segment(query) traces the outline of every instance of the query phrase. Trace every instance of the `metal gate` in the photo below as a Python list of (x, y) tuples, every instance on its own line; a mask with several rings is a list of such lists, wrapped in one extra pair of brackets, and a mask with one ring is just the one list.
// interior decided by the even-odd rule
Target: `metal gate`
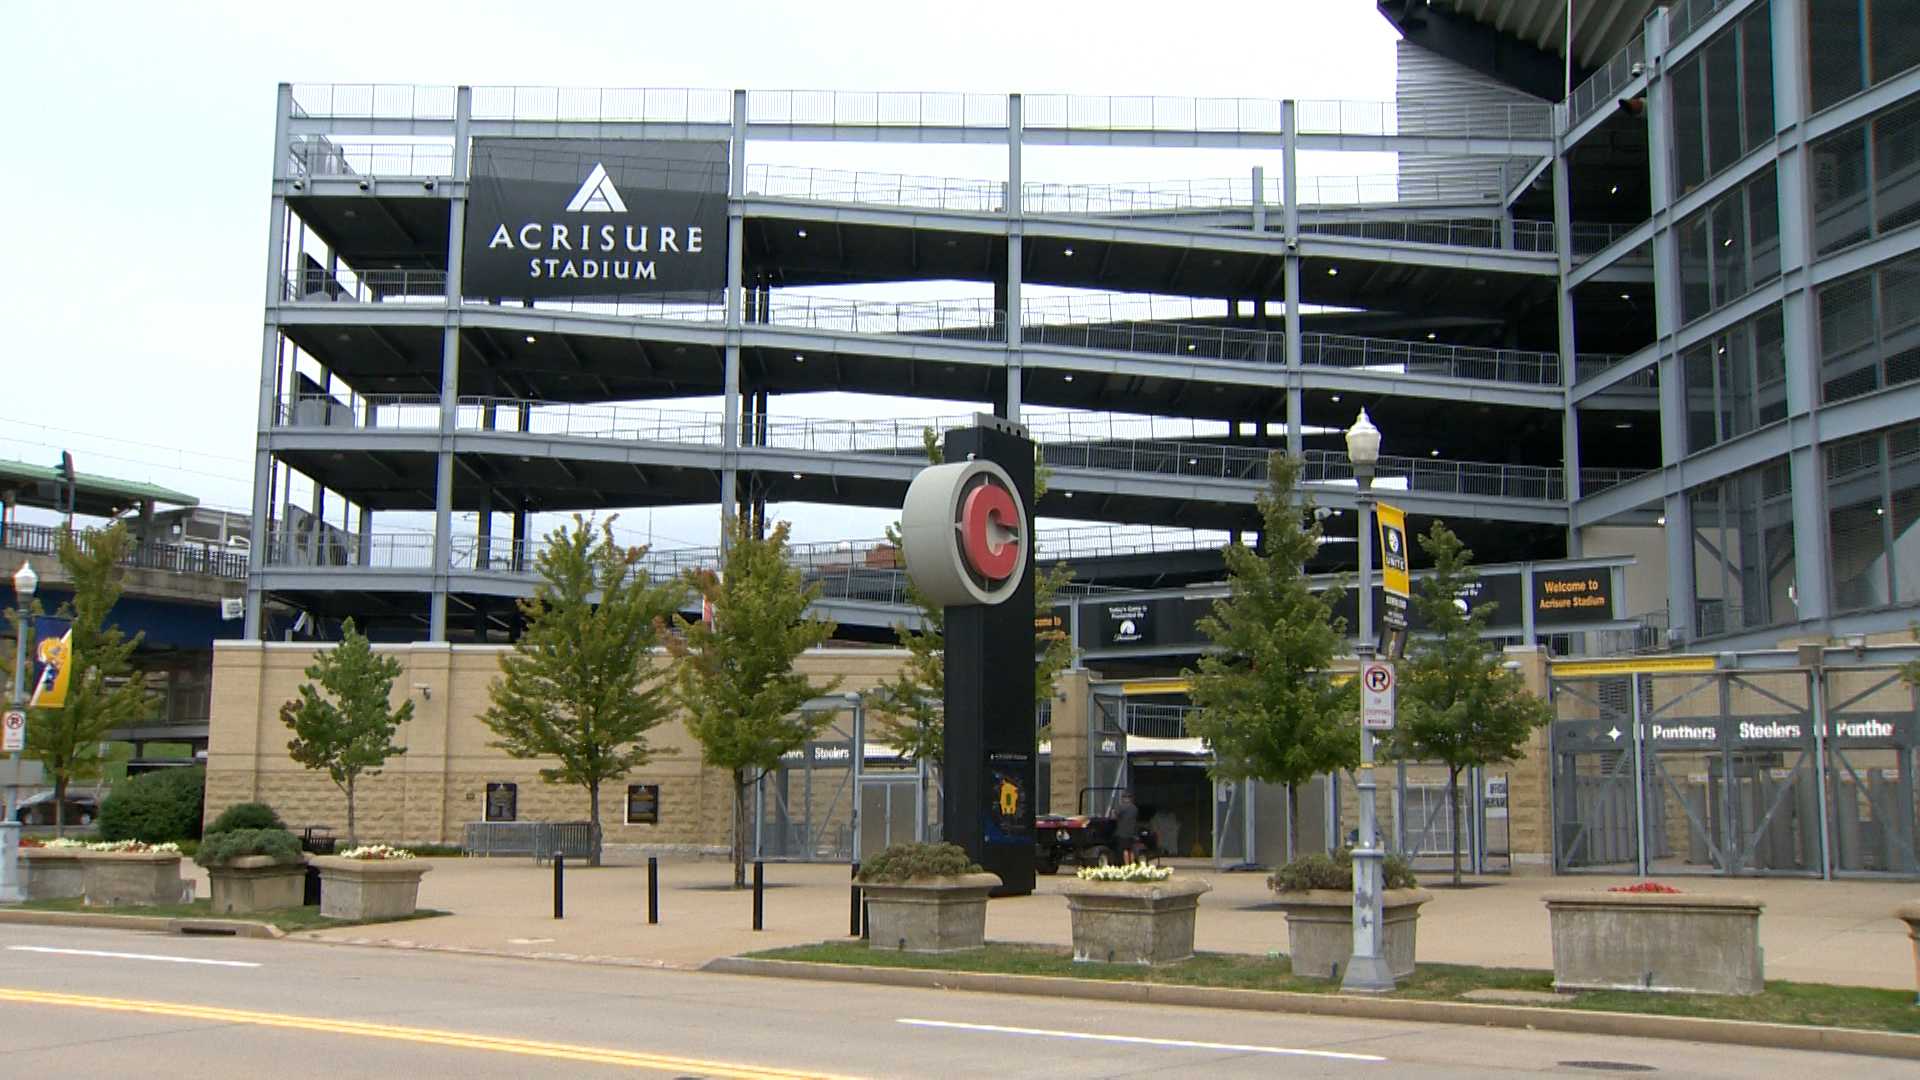
[(772, 861), (845, 862), (856, 860), (859, 852), (859, 792), (864, 751), (864, 707), (856, 695), (814, 699), (801, 708), (803, 713), (833, 717), (813, 738), (783, 756), (779, 767), (763, 776), (754, 790), (754, 858)]
[(1095, 687), (1090, 697), (1088, 795), (1093, 804), (1080, 806), (1068, 812), (1110, 817), (1114, 813), (1120, 792), (1129, 788), (1127, 731), (1124, 718), (1125, 700), (1118, 688)]
[(1566, 872), (1811, 876), (1917, 873), (1914, 693), (1894, 668), (1806, 666), (1720, 667), (1703, 658), (1662, 658), (1655, 670), (1581, 674), (1599, 663), (1571, 664), (1576, 673), (1551, 679), (1556, 716), (1551, 733), (1555, 868)]

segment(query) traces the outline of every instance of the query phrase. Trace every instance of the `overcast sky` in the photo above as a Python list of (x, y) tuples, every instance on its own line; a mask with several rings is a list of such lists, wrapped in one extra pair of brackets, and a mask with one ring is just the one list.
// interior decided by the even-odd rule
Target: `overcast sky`
[[(803, 3), (535, 3), (343, 4), (15, 3), (0, 37), (0, 87), (9, 121), (0, 202), (6, 209), (0, 284), (10, 334), (1, 349), (0, 457), (49, 464), (67, 447), (82, 471), (165, 483), (222, 507), (247, 507), (256, 416), (275, 84), (281, 81), (884, 90), (1391, 99), (1394, 33), (1369, 0), (1268, 0), (1256, 3)], [(1243, 176), (1257, 163), (1278, 174), (1276, 154), (1188, 154), (1160, 151), (1030, 152), (1027, 179), (1126, 181), (1157, 178)], [(964, 148), (875, 148), (768, 146), (761, 160), (971, 177), (999, 176), (1005, 154)], [(661, 534), (703, 541), (712, 533), (710, 509), (661, 513)], [(1346, 154), (1330, 174), (1390, 172), (1391, 156)], [(813, 540), (845, 535), (845, 519), (832, 524), (795, 507)], [(877, 534), (880, 516), (855, 531)]]

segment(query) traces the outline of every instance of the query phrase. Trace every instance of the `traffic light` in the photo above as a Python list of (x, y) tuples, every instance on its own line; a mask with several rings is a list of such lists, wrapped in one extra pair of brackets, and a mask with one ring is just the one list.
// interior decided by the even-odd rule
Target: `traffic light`
[(72, 455), (63, 449), (57, 471), (62, 499), (62, 507), (67, 519), (67, 525), (71, 528), (76, 502), (76, 483)]

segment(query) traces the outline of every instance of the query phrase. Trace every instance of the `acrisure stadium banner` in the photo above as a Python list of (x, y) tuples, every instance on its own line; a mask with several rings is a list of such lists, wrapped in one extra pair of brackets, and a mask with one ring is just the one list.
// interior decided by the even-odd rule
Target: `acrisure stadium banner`
[(540, 298), (652, 295), (698, 300), (724, 289), (726, 281), (728, 143), (717, 141), (534, 139), (486, 136), (474, 140), (462, 269), (464, 295), (483, 297)]

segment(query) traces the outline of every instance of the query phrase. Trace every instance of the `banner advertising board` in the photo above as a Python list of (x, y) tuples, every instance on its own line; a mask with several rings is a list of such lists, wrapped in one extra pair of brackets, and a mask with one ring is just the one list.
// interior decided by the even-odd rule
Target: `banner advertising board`
[(1383, 626), (1403, 630), (1408, 627), (1408, 599), (1410, 594), (1408, 545), (1404, 510), (1381, 502), (1377, 507), (1378, 528), (1382, 557), (1382, 583), (1385, 603), (1381, 609)]
[(703, 301), (724, 289), (726, 281), (728, 144), (716, 141), (542, 139), (483, 137), (473, 140), (472, 176), (465, 220), (462, 292), (470, 296), (529, 298), (649, 295)]
[(1537, 625), (1610, 621), (1614, 619), (1611, 572), (1603, 566), (1589, 569), (1550, 570), (1536, 569), (1533, 573), (1534, 619)]

